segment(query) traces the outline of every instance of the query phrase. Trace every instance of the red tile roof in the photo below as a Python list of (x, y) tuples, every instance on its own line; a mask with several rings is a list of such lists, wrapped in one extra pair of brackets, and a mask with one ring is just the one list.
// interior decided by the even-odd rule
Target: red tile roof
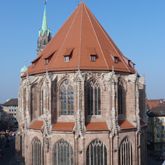
[(89, 122), (91, 123), (87, 123), (86, 126), (86, 130), (89, 131), (108, 131), (108, 128), (106, 122)]
[(154, 100), (147, 100), (147, 105), (150, 110), (159, 106), (164, 105), (165, 105), (165, 100), (161, 99), (156, 99)]
[(59, 122), (52, 125), (52, 130), (55, 131), (73, 131), (73, 130), (75, 123), (73, 122)]
[[(123, 55), (109, 36), (105, 31), (98, 21), (84, 3), (81, 3), (57, 33), (48, 44), (44, 50), (40, 53), (39, 57), (32, 62), (33, 63), (28, 69), (28, 74), (36, 74), (45, 72), (45, 70), (50, 71), (72, 71), (80, 69), (81, 70), (97, 70), (108, 71), (112, 70), (120, 72), (133, 73), (135, 72), (134, 65), (130, 60), (123, 56)], [(72, 56), (69, 62), (64, 62), (64, 56), (66, 55), (66, 51)], [(94, 53), (97, 57), (95, 62), (91, 61), (90, 56)], [(44, 63), (47, 57), (51, 57), (48, 63)], [(71, 51), (67, 51), (68, 50), (73, 50)]]
[(119, 123), (120, 128), (123, 129), (131, 129), (136, 127), (134, 126), (127, 120), (120, 120)]
[(157, 116), (165, 116), (165, 100), (163, 99), (159, 99), (155, 100), (147, 100), (147, 104), (148, 108), (149, 111), (147, 112), (148, 116), (152, 117)]
[(36, 120), (31, 123), (29, 128), (32, 129), (37, 130), (41, 130), (43, 128), (44, 124), (45, 123), (41, 120)]

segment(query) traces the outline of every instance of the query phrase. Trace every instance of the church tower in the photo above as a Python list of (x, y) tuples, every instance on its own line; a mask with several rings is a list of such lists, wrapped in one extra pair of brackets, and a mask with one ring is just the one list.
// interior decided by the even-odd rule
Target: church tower
[(42, 26), (39, 32), (39, 35), (37, 43), (37, 53), (39, 56), (39, 54), (45, 47), (51, 39), (51, 33), (48, 27), (47, 22), (46, 10), (46, 6), (47, 2), (45, 0), (44, 7), (44, 13), (43, 15)]

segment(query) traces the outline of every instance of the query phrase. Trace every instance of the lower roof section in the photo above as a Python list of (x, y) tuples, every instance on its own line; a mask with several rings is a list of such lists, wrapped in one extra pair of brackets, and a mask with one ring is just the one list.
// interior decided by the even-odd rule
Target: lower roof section
[(52, 131), (73, 131), (73, 130), (75, 123), (73, 122), (58, 122), (52, 125)]
[(120, 120), (119, 123), (120, 128), (123, 129), (132, 129), (137, 128), (131, 124), (128, 120)]
[(86, 130), (89, 131), (108, 131), (109, 130), (107, 125), (106, 122), (89, 122), (91, 123), (87, 123), (86, 126)]
[[(59, 131), (70, 132), (74, 131), (75, 122), (58, 122), (53, 124), (52, 125), (52, 131)], [(106, 122), (89, 122), (85, 124), (86, 128), (86, 131), (110, 131)], [(32, 121), (29, 127), (29, 129), (38, 130), (42, 130), (44, 126), (44, 122), (41, 120), (35, 120), (33, 121)], [(122, 130), (129, 129), (135, 129), (136, 127), (127, 120), (120, 120), (119, 123), (119, 125)], [(144, 124), (145, 123), (141, 124), (143, 126)]]
[(42, 120), (35, 120), (33, 121), (32, 121), (29, 128), (32, 129), (36, 130), (40, 130), (43, 129), (44, 123)]

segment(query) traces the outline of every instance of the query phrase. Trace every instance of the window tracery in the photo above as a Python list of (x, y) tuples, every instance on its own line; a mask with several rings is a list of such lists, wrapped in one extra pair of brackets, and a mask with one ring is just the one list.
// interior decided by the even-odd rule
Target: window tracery
[(119, 150), (119, 165), (132, 165), (132, 146), (127, 137), (121, 142)]
[(107, 165), (107, 151), (106, 147), (100, 140), (96, 139), (97, 140), (92, 141), (89, 145), (87, 149), (86, 158), (87, 165)]
[(125, 114), (126, 106), (126, 92), (124, 87), (124, 83), (123, 82), (119, 80), (118, 87), (118, 114), (120, 114), (124, 115)]
[(64, 80), (60, 87), (60, 114), (63, 115), (73, 115), (74, 113), (74, 91), (72, 86), (70, 85), (68, 80)]
[(35, 137), (32, 141), (32, 165), (43, 165), (43, 160), (42, 159), (43, 157), (42, 152), (42, 148), (40, 140), (36, 138)]
[(30, 116), (31, 120), (33, 120), (36, 116), (36, 112), (38, 108), (38, 103), (37, 105), (38, 101), (38, 100), (37, 96), (38, 98), (37, 91), (37, 84), (33, 84), (35, 85), (32, 85), (31, 90), (31, 101), (30, 99), (31, 103)]
[(86, 89), (87, 95), (87, 110), (88, 108), (87, 113), (89, 115), (100, 115), (101, 113), (101, 92), (99, 84), (97, 82), (89, 81), (91, 82), (87, 82), (87, 91)]
[(70, 144), (62, 139), (61, 140), (56, 143), (55, 143), (54, 147), (53, 156), (53, 165), (73, 165), (73, 150)]

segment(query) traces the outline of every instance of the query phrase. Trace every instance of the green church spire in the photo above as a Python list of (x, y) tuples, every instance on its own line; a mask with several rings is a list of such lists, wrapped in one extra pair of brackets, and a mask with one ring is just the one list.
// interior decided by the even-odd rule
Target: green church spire
[(45, 33), (48, 34), (50, 32), (48, 28), (47, 22), (47, 18), (46, 9), (47, 1), (45, 0), (44, 5), (44, 10), (43, 17), (41, 30), (39, 31), (39, 35), (44, 35)]
[(38, 54), (44, 49), (47, 44), (51, 39), (51, 34), (47, 24), (47, 19), (46, 10), (47, 0), (44, 0), (44, 11), (43, 15), (42, 26), (39, 32), (39, 35), (37, 45), (37, 54)]
[(47, 31), (48, 29), (47, 23), (46, 10), (46, 2), (47, 4), (46, 0), (45, 0), (44, 9), (43, 19), (42, 24), (42, 31), (43, 33)]

